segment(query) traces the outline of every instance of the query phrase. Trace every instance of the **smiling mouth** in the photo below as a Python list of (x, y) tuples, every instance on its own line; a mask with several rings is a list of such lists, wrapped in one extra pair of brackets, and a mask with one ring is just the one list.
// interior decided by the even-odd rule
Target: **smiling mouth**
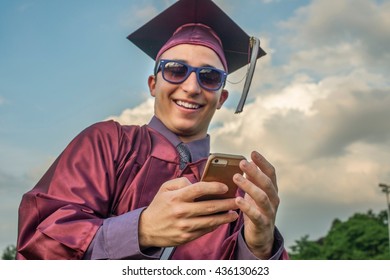
[(178, 106), (188, 109), (198, 109), (202, 106), (201, 105), (187, 102), (179, 100), (176, 100), (175, 102)]

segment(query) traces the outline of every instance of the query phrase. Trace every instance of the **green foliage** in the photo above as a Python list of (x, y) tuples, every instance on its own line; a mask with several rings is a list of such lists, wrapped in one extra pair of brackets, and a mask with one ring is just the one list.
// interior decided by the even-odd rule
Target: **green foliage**
[(291, 259), (302, 260), (312, 260), (316, 259), (327, 260), (362, 260), (385, 259), (390, 259), (387, 220), (387, 212), (383, 211), (376, 215), (370, 210), (366, 214), (356, 213), (345, 222), (335, 219), (332, 224), (331, 228), (327, 235), (319, 240), (315, 241), (310, 241), (307, 235), (296, 241), (296, 245), (291, 246), (291, 250), (290, 255)]
[(2, 259), (3, 260), (15, 260), (16, 254), (16, 247), (14, 245), (10, 245), (8, 246), (7, 246), (3, 252)]
[(305, 260), (311, 259), (309, 260), (321, 259), (321, 245), (316, 242), (310, 241), (308, 240), (309, 236), (305, 234), (305, 236), (300, 239), (302, 240), (297, 240), (295, 245), (291, 246), (292, 252), (290, 255), (291, 259), (307, 259)]

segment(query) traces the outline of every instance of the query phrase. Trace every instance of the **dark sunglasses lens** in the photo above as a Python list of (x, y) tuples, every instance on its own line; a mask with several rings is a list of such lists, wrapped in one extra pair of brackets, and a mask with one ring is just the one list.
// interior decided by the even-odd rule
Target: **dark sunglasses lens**
[(167, 62), (164, 67), (163, 70), (163, 74), (165, 79), (171, 82), (175, 83), (179, 83), (185, 80), (187, 76), (188, 69), (187, 66), (181, 63), (177, 62)]
[(199, 70), (199, 79), (203, 86), (209, 89), (217, 89), (220, 87), (222, 80), (222, 73), (213, 69), (208, 68), (204, 68)]

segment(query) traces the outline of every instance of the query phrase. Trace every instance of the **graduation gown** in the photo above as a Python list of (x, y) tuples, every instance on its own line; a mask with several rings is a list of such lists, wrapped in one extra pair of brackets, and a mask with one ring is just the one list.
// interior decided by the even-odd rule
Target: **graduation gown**
[[(163, 136), (148, 126), (124, 126), (112, 121), (108, 121), (95, 124), (84, 130), (73, 140), (56, 160), (33, 189), (23, 196), (19, 209), (18, 239), (17, 246), (17, 259), (81, 259), (102, 223), (107, 218), (120, 215), (133, 210), (148, 206), (163, 183), (174, 178), (185, 176), (193, 183), (199, 181), (206, 162), (206, 158), (190, 164), (183, 170), (179, 170), (179, 156), (174, 146)], [(238, 233), (243, 222), (242, 215), (236, 222), (221, 226), (214, 231), (186, 244), (178, 246), (174, 254), (174, 259), (234, 259)]]

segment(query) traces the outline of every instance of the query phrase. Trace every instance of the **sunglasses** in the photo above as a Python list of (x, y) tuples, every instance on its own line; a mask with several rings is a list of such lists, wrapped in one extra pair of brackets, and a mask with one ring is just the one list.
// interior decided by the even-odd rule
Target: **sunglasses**
[(155, 71), (155, 76), (161, 70), (163, 79), (170, 83), (175, 84), (179, 84), (185, 81), (193, 71), (196, 73), (197, 80), (200, 86), (206, 90), (213, 91), (219, 90), (225, 82), (227, 75), (227, 73), (221, 70), (211, 67), (193, 67), (183, 62), (175, 60), (166, 60), (162, 59), (156, 66)]

